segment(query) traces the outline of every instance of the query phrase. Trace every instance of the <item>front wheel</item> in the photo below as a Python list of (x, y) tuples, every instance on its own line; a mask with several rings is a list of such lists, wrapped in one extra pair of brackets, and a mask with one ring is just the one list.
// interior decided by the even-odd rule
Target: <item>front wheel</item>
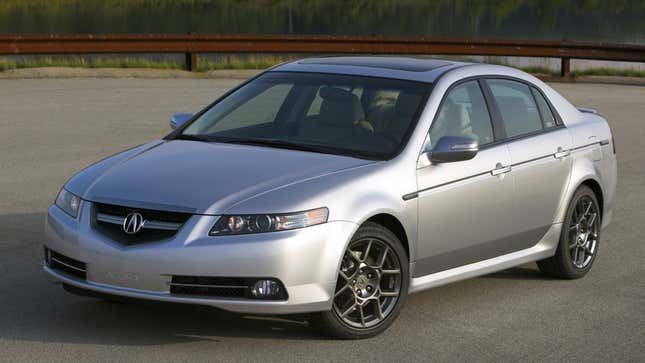
[(387, 329), (397, 317), (408, 293), (409, 278), (408, 257), (401, 243), (391, 231), (378, 224), (368, 222), (359, 228), (346, 249), (341, 262), (334, 296), (332, 310), (315, 314), (311, 323), (333, 336), (344, 339), (359, 339), (372, 337)]
[(581, 278), (590, 270), (597, 253), (600, 235), (601, 215), (597, 199), (593, 191), (588, 186), (581, 186), (574, 194), (567, 211), (561, 234), (560, 241), (554, 256), (544, 260), (538, 261), (538, 266), (543, 273), (556, 278), (571, 279)]

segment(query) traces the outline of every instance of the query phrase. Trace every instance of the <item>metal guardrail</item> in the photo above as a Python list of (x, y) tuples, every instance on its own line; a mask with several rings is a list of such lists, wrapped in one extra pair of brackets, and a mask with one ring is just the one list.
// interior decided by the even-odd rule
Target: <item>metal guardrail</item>
[(641, 45), (555, 41), (452, 39), (386, 37), (378, 36), (328, 36), (252, 35), (160, 34), (120, 35), (76, 34), (72, 35), (0, 35), (0, 54), (8, 55), (31, 54), (78, 54), (101, 53), (185, 53), (187, 69), (193, 71), (197, 69), (197, 53), (305, 53), (328, 54), (386, 54), (463, 55), (514, 56), (525, 57), (548, 57), (561, 59), (561, 76), (570, 76), (570, 59), (584, 59), (637, 62), (645, 62), (645, 46)]

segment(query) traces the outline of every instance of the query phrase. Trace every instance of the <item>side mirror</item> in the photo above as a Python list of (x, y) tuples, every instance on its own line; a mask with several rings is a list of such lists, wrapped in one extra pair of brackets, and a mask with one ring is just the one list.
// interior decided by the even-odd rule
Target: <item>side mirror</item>
[(179, 113), (171, 117), (170, 122), (170, 126), (172, 129), (176, 129), (180, 127), (190, 119), (192, 118), (194, 114), (192, 113)]
[(437, 143), (432, 150), (427, 151), (428, 157), (431, 162), (435, 164), (469, 160), (475, 157), (479, 150), (477, 141), (469, 138), (453, 136), (443, 136)]

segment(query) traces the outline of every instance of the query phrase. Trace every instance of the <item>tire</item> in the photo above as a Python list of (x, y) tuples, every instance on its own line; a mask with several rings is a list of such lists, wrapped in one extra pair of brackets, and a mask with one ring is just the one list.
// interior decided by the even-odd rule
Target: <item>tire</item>
[[(545, 274), (554, 278), (567, 279), (578, 279), (586, 275), (591, 268), (596, 257), (600, 238), (601, 214), (597, 198), (594, 192), (588, 187), (583, 185), (577, 189), (572, 198), (568, 207), (562, 229), (559, 243), (554, 256), (537, 262), (539, 269)], [(589, 213), (585, 212), (589, 207)]]
[(334, 299), (331, 310), (314, 314), (310, 320), (311, 325), (333, 337), (343, 339), (361, 339), (373, 337), (384, 331), (396, 320), (407, 297), (409, 284), (409, 266), (407, 254), (398, 238), (388, 229), (378, 224), (368, 222), (361, 226), (352, 238), (343, 256), (340, 267)]

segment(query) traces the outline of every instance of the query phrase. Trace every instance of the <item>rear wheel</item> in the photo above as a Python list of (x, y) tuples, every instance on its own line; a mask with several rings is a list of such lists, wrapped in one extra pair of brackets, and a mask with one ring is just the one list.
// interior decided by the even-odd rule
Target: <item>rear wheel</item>
[(407, 296), (409, 279), (408, 259), (400, 241), (392, 232), (380, 225), (369, 222), (359, 228), (346, 249), (341, 263), (336, 286), (332, 309), (315, 315), (312, 324), (333, 336), (344, 339), (359, 339), (375, 336), (389, 327), (396, 318)]
[(581, 278), (590, 270), (597, 253), (600, 234), (601, 216), (598, 201), (593, 191), (588, 186), (581, 186), (574, 195), (570, 203), (562, 229), (560, 240), (556, 253), (553, 257), (538, 262), (538, 266), (543, 273), (556, 278), (571, 279)]

